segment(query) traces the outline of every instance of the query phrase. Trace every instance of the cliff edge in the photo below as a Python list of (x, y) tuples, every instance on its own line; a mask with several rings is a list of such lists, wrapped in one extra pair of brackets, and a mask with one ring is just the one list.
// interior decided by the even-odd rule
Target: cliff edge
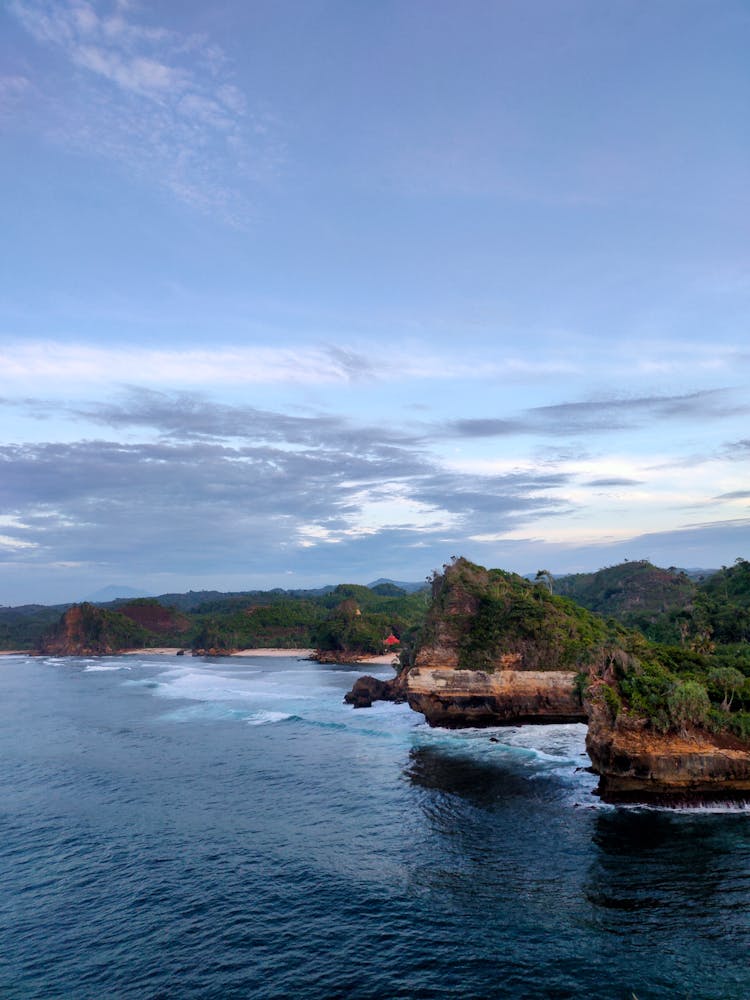
[(70, 607), (62, 616), (59, 622), (42, 635), (36, 652), (48, 655), (61, 656), (88, 656), (109, 655), (130, 648), (136, 648), (145, 644), (148, 634), (141, 626), (125, 615), (98, 607), (87, 602)]
[(489, 570), (458, 558), (432, 577), (432, 601), (423, 629), (403, 655), (400, 675), (388, 683), (362, 678), (346, 698), (360, 708), (377, 699), (405, 700), (432, 725), (452, 728), (563, 722), (588, 722), (587, 747), (593, 769), (600, 777), (599, 793), (606, 801), (693, 801), (707, 799), (750, 799), (750, 702), (750, 682), (738, 669), (687, 648), (657, 646), (640, 635), (551, 593), (549, 587), (500, 570)]

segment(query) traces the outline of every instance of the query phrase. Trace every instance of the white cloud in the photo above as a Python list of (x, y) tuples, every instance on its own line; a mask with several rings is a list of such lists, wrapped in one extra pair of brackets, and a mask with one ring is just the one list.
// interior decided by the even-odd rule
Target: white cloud
[(27, 549), (32, 549), (37, 547), (34, 543), (14, 538), (0, 533), (0, 547), (16, 550)]
[[(347, 382), (356, 378), (356, 367), (352, 362), (353, 357), (323, 347), (301, 348), (239, 347), (235, 348), (158, 350), (137, 348), (112, 348), (50, 342), (16, 343), (0, 346), (0, 363), (5, 383), (49, 380), (56, 384), (71, 384), (130, 382), (145, 385), (198, 386), (245, 383), (283, 383), (306, 384)], [(360, 359), (360, 371), (368, 372), (367, 361)]]
[[(176, 348), (169, 350), (121, 348), (49, 341), (25, 341), (0, 344), (0, 362), (5, 380), (53, 379), (58, 383), (68, 381), (77, 383), (110, 381), (131, 382), (146, 385), (198, 386), (239, 383), (326, 383), (375, 378), (376, 370), (372, 363), (356, 350), (334, 346), (277, 348), (264, 346), (242, 347), (215, 347), (210, 350)], [(413, 379), (513, 379), (523, 366), (515, 359), (488, 361), (467, 357), (461, 362), (446, 356), (410, 349), (401, 354), (395, 350), (389, 350), (388, 378)], [(558, 371), (557, 364), (534, 366), (533, 375), (553, 374)]]
[[(231, 68), (221, 49), (204, 37), (136, 23), (127, 4), (88, 3), (83, 0), (13, 0), (8, 9), (40, 45), (56, 49), (67, 59), (69, 70), (61, 79), (42, 69), (33, 79), (37, 93), (32, 122), (29, 108), (18, 114), (19, 127), (39, 127), (49, 139), (64, 147), (114, 160), (144, 182), (160, 184), (182, 201), (238, 225), (245, 225), (253, 215), (245, 192), (248, 184), (276, 174), (280, 160), (279, 146), (265, 117), (250, 113), (245, 96), (232, 79)], [(0, 78), (0, 112), (17, 98), (25, 77)]]

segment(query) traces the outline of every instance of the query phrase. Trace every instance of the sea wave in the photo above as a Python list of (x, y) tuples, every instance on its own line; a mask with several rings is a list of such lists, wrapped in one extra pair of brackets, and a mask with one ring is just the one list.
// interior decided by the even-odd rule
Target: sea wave
[(84, 672), (91, 673), (108, 672), (129, 671), (132, 669), (131, 665), (122, 663), (108, 664), (110, 663), (99, 663), (93, 662), (91, 663), (87, 663), (83, 668)]

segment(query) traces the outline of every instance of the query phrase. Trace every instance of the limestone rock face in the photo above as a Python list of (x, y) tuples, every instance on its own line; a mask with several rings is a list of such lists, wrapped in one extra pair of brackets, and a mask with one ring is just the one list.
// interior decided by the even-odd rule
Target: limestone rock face
[(587, 719), (575, 685), (576, 673), (568, 671), (542, 671), (503, 669), (491, 673), (436, 667), (416, 666), (406, 674), (404, 686), (409, 707), (423, 714), (430, 725), (452, 728), (493, 726), (506, 724), (564, 722), (581, 722)]
[(587, 701), (589, 721), (586, 744), (593, 770), (601, 777), (598, 792), (607, 802), (652, 802), (668, 804), (715, 800), (750, 799), (750, 747), (731, 735), (708, 733), (702, 730), (683, 733), (658, 734), (648, 728), (642, 720), (630, 720), (621, 716), (613, 723), (604, 707)]

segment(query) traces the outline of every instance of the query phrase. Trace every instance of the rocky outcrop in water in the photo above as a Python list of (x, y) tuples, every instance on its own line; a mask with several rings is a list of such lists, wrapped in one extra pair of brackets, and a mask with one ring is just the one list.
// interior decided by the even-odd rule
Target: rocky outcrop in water
[(577, 682), (579, 668), (577, 656), (587, 649), (584, 634), (594, 617), (581, 609), (569, 611), (562, 602), (554, 601), (546, 590), (512, 574), (488, 570), (458, 559), (433, 580), (433, 599), (424, 630), (412, 650), (409, 664), (402, 669), (396, 681), (386, 682), (382, 695), (374, 684), (361, 689), (356, 685), (346, 700), (358, 705), (382, 697), (391, 700), (394, 691), (415, 710), (423, 714), (429, 724), (454, 728), (535, 722), (574, 722), (586, 720)]
[(652, 802), (660, 804), (673, 804), (733, 800), (750, 800), (750, 748), (747, 743), (728, 733), (714, 733), (693, 726), (680, 732), (659, 733), (644, 719), (622, 712), (614, 720), (604, 701), (590, 696), (587, 700), (588, 726), (586, 745), (593, 769), (600, 777), (598, 793), (607, 802)]
[(407, 669), (402, 683), (410, 707), (424, 714), (429, 724), (451, 727), (586, 721), (577, 678), (583, 661), (589, 654), (589, 633), (598, 631), (603, 638), (605, 627), (590, 614), (553, 598), (545, 586), (532, 584), (518, 575), (485, 569), (460, 559), (445, 567), (443, 573), (433, 579), (433, 601), (422, 636), (413, 651), (411, 668)]
[(606, 800), (673, 802), (719, 799), (750, 799), (750, 741), (732, 730), (745, 722), (729, 712), (727, 697), (708, 700), (712, 665), (694, 652), (649, 644), (642, 636), (605, 621), (567, 600), (552, 596), (546, 588), (502, 571), (485, 569), (457, 559), (433, 580), (433, 600), (422, 635), (405, 658), (407, 662), (394, 682), (360, 679), (346, 699), (360, 708), (398, 693), (432, 725), (454, 728), (528, 723), (588, 722), (587, 746), (593, 769), (600, 777), (599, 794)]
[(399, 703), (406, 701), (406, 693), (404, 687), (405, 674), (401, 673), (396, 677), (388, 680), (384, 680), (368, 675), (358, 678), (350, 692), (345, 695), (345, 702), (352, 705), (356, 708), (363, 708), (370, 707), (376, 701), (389, 701)]
[(498, 726), (504, 724), (582, 722), (586, 717), (576, 685), (576, 673), (569, 671), (545, 671), (499, 670), (493, 673), (444, 668), (415, 667), (406, 674), (403, 684), (406, 699), (412, 709), (423, 714), (430, 725), (450, 728)]

